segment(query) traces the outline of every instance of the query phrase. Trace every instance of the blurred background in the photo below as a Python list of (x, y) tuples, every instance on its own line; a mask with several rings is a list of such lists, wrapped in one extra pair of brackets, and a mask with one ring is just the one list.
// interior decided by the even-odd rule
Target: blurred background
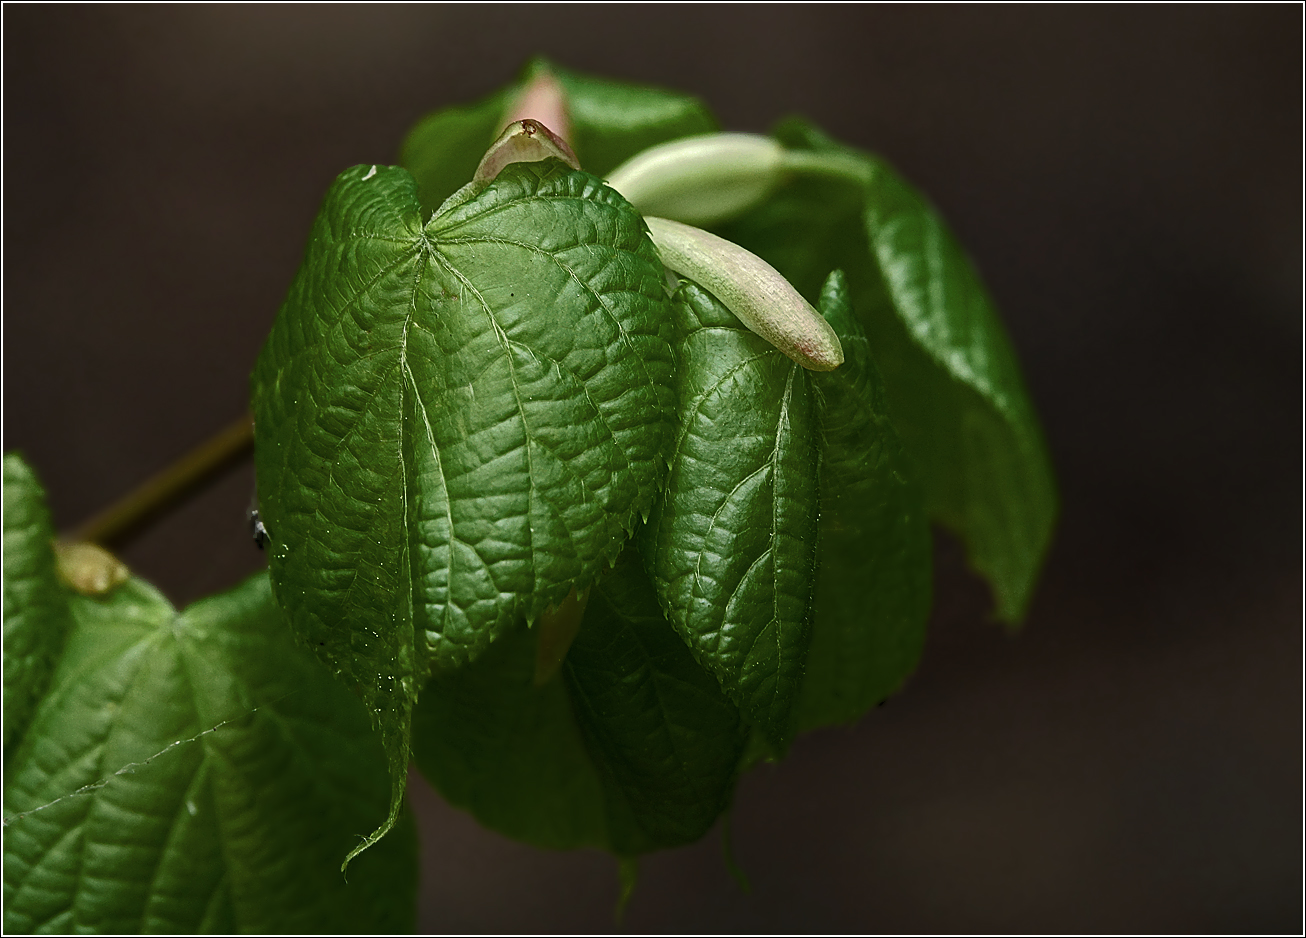
[[(733, 819), (735, 851), (754, 888), (744, 895), (723, 869), (719, 838), (648, 858), (622, 927), (631, 931), (1300, 931), (1302, 923), (1302, 17), (1301, 7), (555, 6), (24, 6), (4, 8), (3, 448), (24, 452), (46, 484), (57, 526), (70, 528), (236, 418), (247, 406), (249, 370), (297, 265), (319, 198), (343, 167), (394, 160), (407, 127), (429, 110), (478, 98), (510, 80), (534, 52), (575, 69), (699, 94), (731, 130), (763, 131), (787, 113), (803, 113), (842, 140), (884, 154), (934, 199), (972, 254), (999, 303), (1043, 419), (1062, 487), (1063, 517), (1025, 631), (1013, 640), (986, 619), (991, 600), (950, 537), (938, 535), (933, 631), (921, 668), (903, 692), (856, 725), (800, 739), (788, 760), (742, 779)], [(611, 931), (616, 865), (598, 852), (544, 853), (487, 833), (416, 780), (410, 790), (424, 835), (420, 929), (428, 931)], [(248, 460), (130, 544), (123, 559), (181, 604), (232, 584), (264, 564), (245, 527), (254, 479)]]

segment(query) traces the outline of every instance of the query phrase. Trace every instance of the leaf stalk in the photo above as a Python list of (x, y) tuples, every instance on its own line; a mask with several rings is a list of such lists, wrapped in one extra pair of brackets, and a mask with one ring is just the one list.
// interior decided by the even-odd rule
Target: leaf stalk
[(153, 476), (123, 497), (85, 521), (62, 539), (66, 542), (89, 542), (105, 547), (120, 546), (149, 523), (253, 452), (253, 419), (247, 413)]

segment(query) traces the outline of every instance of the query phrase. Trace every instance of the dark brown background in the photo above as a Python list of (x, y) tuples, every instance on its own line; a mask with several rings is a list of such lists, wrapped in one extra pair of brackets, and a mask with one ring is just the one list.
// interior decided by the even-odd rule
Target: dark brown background
[[(426, 110), (478, 97), (505, 82), (536, 51), (574, 68), (700, 93), (729, 129), (763, 130), (786, 112), (803, 112), (843, 140), (887, 154), (943, 208), (997, 295), (1047, 429), (1063, 490), (1064, 516), (1025, 634), (1012, 641), (985, 621), (988, 597), (950, 540), (940, 537), (934, 629), (922, 667), (904, 693), (851, 729), (822, 732), (797, 743), (790, 761), (745, 777), (737, 800), (734, 843), (755, 890), (743, 896), (723, 871), (717, 840), (649, 858), (624, 927), (660, 931), (1300, 930), (1301, 886), (1301, 8), (576, 7), (21, 7), (4, 9), (4, 441), (27, 454), (47, 483), (57, 524), (72, 526), (232, 419), (247, 405), (247, 374), (297, 263), (315, 207), (334, 174), (355, 162), (392, 162), (405, 129)], [(418, 784), (413, 795), (425, 835), (421, 924), (427, 931), (609, 930), (616, 891), (614, 864), (597, 853), (542, 853), (485, 832)], [(124, 558), (181, 603), (227, 586), (262, 563), (243, 526), (253, 478), (248, 463), (135, 541)]]

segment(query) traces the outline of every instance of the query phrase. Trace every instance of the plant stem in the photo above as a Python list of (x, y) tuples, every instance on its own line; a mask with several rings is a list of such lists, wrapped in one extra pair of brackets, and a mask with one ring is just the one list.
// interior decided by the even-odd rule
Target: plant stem
[(792, 150), (785, 150), (782, 162), (783, 169), (794, 173), (830, 177), (856, 183), (862, 185), (869, 185), (873, 180), (873, 169), (855, 156), (843, 152)]
[(125, 496), (90, 518), (65, 537), (66, 541), (87, 541), (107, 547), (119, 545), (159, 515), (253, 451), (253, 418), (246, 414), (147, 480)]

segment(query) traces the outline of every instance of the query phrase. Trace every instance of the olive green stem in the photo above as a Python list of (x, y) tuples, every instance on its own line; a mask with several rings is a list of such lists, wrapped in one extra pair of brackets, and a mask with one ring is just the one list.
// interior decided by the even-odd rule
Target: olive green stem
[(154, 519), (252, 452), (253, 448), (253, 420), (248, 413), (147, 480), (128, 494), (84, 522), (62, 539), (67, 542), (89, 542), (108, 547), (120, 545)]

